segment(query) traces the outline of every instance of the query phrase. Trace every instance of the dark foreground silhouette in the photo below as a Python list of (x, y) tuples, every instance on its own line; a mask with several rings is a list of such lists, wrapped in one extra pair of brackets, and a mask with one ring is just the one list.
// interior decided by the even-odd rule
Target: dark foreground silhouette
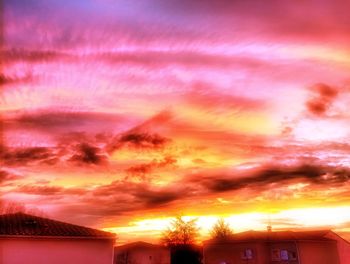
[(201, 264), (202, 262), (202, 257), (201, 250), (191, 245), (178, 245), (180, 246), (175, 246), (171, 248), (171, 264)]

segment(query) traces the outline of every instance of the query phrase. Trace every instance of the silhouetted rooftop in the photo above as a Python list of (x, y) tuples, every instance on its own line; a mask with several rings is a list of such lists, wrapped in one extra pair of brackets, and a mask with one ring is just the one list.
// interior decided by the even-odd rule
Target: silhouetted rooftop
[(329, 241), (335, 240), (326, 236), (333, 231), (329, 230), (317, 230), (315, 231), (269, 231), (271, 232), (265, 231), (249, 231), (233, 234), (229, 239), (223, 240), (211, 239), (204, 242), (206, 243), (220, 243), (248, 241), (289, 241), (306, 240)]
[(26, 214), (22, 213), (16, 213), (14, 214), (8, 214), (0, 215), (0, 237), (8, 237), (12, 236), (21, 237), (21, 236), (26, 237), (65, 237), (88, 238), (113, 239), (116, 238), (114, 234), (95, 229), (67, 223), (46, 218)]
[(153, 244), (141, 241), (136, 241), (138, 242), (134, 242), (130, 243), (115, 247), (115, 250), (127, 250), (135, 248), (165, 248), (165, 247), (161, 245)]

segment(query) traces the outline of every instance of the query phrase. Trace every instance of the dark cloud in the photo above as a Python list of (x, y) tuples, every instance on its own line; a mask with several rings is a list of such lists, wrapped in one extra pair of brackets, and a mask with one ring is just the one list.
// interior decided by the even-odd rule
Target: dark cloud
[(146, 209), (153, 208), (164, 205), (171, 202), (184, 198), (185, 190), (185, 186), (166, 186), (162, 188), (158, 188), (151, 185), (147, 183), (141, 182), (134, 182), (126, 180), (122, 181), (115, 181), (110, 184), (97, 187), (96, 189), (91, 192), (94, 198), (89, 200), (89, 202), (94, 203), (96, 199), (99, 201), (103, 200), (107, 203), (110, 203), (110, 201), (120, 200), (127, 201), (128, 204), (132, 205), (133, 210), (141, 210)]
[(12, 49), (8, 50), (4, 50), (0, 51), (1, 56), (4, 63), (28, 62), (34, 63), (39, 62), (47, 62), (56, 61), (59, 59), (66, 59), (70, 57), (71, 56), (67, 54), (62, 52), (57, 51), (39, 50), (35, 50), (15, 49)]
[(92, 144), (85, 143), (81, 143), (76, 146), (76, 150), (74, 155), (69, 159), (69, 161), (77, 163), (91, 164), (98, 165), (106, 164), (107, 163), (107, 159), (108, 157), (103, 153), (102, 152), (100, 148), (90, 145)]
[(7, 183), (18, 179), (19, 177), (16, 175), (9, 172), (5, 170), (0, 170), (0, 184), (2, 185)]
[(140, 182), (136, 182), (125, 180), (112, 182), (111, 184), (96, 187), (92, 192), (92, 198), (85, 201), (88, 206), (93, 206), (95, 203), (110, 204), (112, 200), (114, 207), (118, 207), (114, 202), (127, 201), (129, 206), (126, 209), (121, 203), (119, 208), (109, 212), (113, 214), (118, 210), (118, 213), (123, 213), (161, 207), (177, 201), (185, 201), (188, 199), (198, 199), (215, 193), (230, 192), (237, 192), (246, 188), (250, 188), (255, 196), (266, 191), (286, 186), (290, 183), (295, 182), (309, 182), (315, 186), (326, 187), (342, 185), (350, 180), (350, 172), (347, 168), (337, 167), (330, 167), (314, 165), (301, 165), (295, 166), (266, 166), (263, 168), (248, 171), (233, 173), (211, 174), (205, 171), (202, 174), (190, 175), (180, 181), (176, 181), (166, 186), (160, 188), (144, 181)]
[(312, 114), (318, 116), (325, 116), (330, 108), (337, 97), (339, 92), (337, 88), (321, 83), (319, 83), (311, 87), (312, 95), (311, 97), (306, 103), (307, 110)]
[(75, 111), (72, 109), (39, 109), (35, 111), (6, 112), (4, 115), (4, 125), (7, 130), (16, 129), (32, 129), (48, 133), (51, 135), (59, 135), (84, 131), (88, 133), (101, 133), (107, 131), (112, 131), (119, 128), (117, 127), (127, 121), (127, 117), (115, 114)]
[(24, 76), (18, 77), (20, 76), (13, 76), (7, 75), (0, 73), (0, 86), (1, 86), (14, 83), (19, 83), (32, 81), (32, 76), (29, 74), (28, 74)]
[(168, 124), (170, 120), (174, 117), (170, 111), (161, 111), (140, 124), (130, 129), (125, 132), (120, 134), (115, 137), (108, 143), (107, 150), (108, 152), (112, 152), (118, 149), (123, 147), (127, 147), (137, 149), (145, 149), (147, 150), (158, 149), (158, 150), (163, 148), (172, 141), (168, 138), (163, 136), (158, 133), (153, 131), (160, 127)]
[[(107, 128), (115, 128), (126, 119), (122, 116), (111, 114), (90, 113), (54, 112), (38, 111), (26, 114), (17, 112), (7, 113), (4, 119), (5, 121), (6, 129), (22, 129), (27, 132), (29, 128), (36, 129), (40, 132), (46, 132), (53, 136), (56, 141), (56, 145), (48, 147), (15, 147), (2, 149), (0, 155), (7, 165), (15, 166), (38, 165), (42, 164), (53, 165), (67, 161), (77, 165), (82, 164), (107, 165), (109, 156), (107, 151), (113, 151), (123, 147), (127, 147), (136, 150), (160, 150), (171, 140), (156, 133), (143, 131), (152, 127), (156, 123), (166, 122), (168, 118), (166, 113), (161, 113), (123, 133), (115, 133)], [(156, 161), (149, 165), (145, 164), (139, 167), (134, 167), (129, 170), (129, 174), (142, 174), (142, 171), (146, 172), (155, 168), (163, 167), (173, 162), (171, 158), (165, 156), (164, 160)], [(98, 133), (92, 130), (97, 127), (103, 130)], [(85, 132), (77, 132), (80, 131), (85, 131), (85, 126), (93, 128)]]
[(128, 133), (120, 137), (119, 142), (122, 144), (130, 144), (131, 146), (145, 148), (155, 148), (164, 146), (164, 144), (169, 140), (157, 134), (139, 133)]
[[(295, 166), (266, 166), (255, 169), (250, 169), (243, 171), (217, 173), (211, 173), (207, 171), (203, 171), (203, 173), (189, 175), (180, 180), (168, 184), (160, 187), (155, 185), (148, 181), (131, 181), (125, 178), (121, 180), (114, 181), (109, 184), (102, 185), (91, 188), (67, 188), (59, 186), (53, 186), (49, 184), (33, 185), (25, 185), (17, 187), (14, 191), (30, 194), (46, 196), (52, 197), (51, 200), (56, 200), (67, 195), (73, 198), (72, 195), (76, 195), (73, 205), (78, 207), (77, 212), (91, 215), (102, 216), (109, 216), (125, 214), (132, 212), (164, 207), (174, 202), (184, 202), (190, 200), (199, 199), (217, 193), (230, 192), (234, 193), (247, 188), (251, 191), (246, 197), (255, 197), (266, 192), (283, 191), (289, 184), (297, 182), (310, 183), (313, 191), (316, 186), (320, 192), (324, 188), (343, 186), (350, 181), (350, 172), (348, 168), (342, 167), (323, 166), (315, 164), (311, 165), (300, 164)], [(63, 205), (65, 210), (71, 205)]]
[[(84, 195), (81, 200), (77, 201), (74, 203), (70, 203), (64, 206), (60, 209), (61, 213), (64, 217), (72, 217), (81, 218), (79, 222), (90, 224), (92, 220), (99, 221), (105, 217), (116, 216), (121, 216), (127, 214), (138, 210), (141, 208), (140, 204), (131, 201), (130, 198), (119, 195), (120, 196), (110, 197), (108, 200), (103, 197), (97, 197), (91, 198)], [(75, 212), (74, 216), (70, 213), (73, 211)]]
[[(236, 173), (210, 176), (197, 175), (193, 176), (194, 182), (197, 181), (211, 192), (220, 192), (233, 191), (249, 187), (250, 188), (264, 189), (271, 184), (282, 184), (289, 181), (302, 180), (315, 184), (328, 186), (332, 185), (336, 185), (350, 181), (350, 172), (347, 168), (337, 167), (330, 167), (315, 165), (303, 165), (294, 166), (276, 167), (275, 166), (264, 168), (251, 172), (251, 176), (243, 176)], [(196, 176), (199, 180), (195, 180)]]
[(108, 158), (102, 149), (91, 144), (86, 143), (64, 142), (67, 144), (60, 144), (54, 147), (21, 147), (5, 148), (1, 153), (1, 160), (8, 166), (20, 167), (23, 166), (35, 166), (46, 165), (53, 166), (63, 162), (69, 161), (70, 162), (77, 165), (86, 164), (103, 165), (107, 164)]
[(135, 176), (145, 180), (147, 175), (153, 172), (154, 170), (164, 168), (175, 165), (177, 161), (175, 158), (168, 156), (161, 160), (153, 160), (152, 162), (148, 163), (140, 164), (129, 167), (126, 171), (129, 175), (135, 177)]
[(157, 191), (147, 190), (143, 190), (134, 195), (136, 196), (135, 197), (139, 199), (144, 203), (146, 207), (154, 207), (169, 203), (176, 200), (183, 198), (184, 193), (180, 192), (177, 190), (171, 191), (173, 190), (165, 190)]
[(164, 146), (171, 140), (167, 138), (159, 135), (155, 133), (140, 132), (136, 132), (130, 131), (132, 132), (128, 132), (116, 137), (113, 141), (108, 147), (108, 151), (113, 151), (120, 148), (125, 146), (137, 149), (160, 149), (164, 147)]
[(1, 153), (1, 158), (5, 164), (12, 166), (24, 166), (35, 163), (40, 162), (51, 162), (55, 163), (57, 156), (51, 148), (45, 147), (28, 147), (26, 148), (10, 148), (4, 149)]

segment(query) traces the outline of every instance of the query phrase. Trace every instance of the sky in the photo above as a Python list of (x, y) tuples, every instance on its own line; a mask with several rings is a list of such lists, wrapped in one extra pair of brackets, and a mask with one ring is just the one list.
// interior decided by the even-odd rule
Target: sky
[(202, 239), (208, 238), (208, 231), (218, 218), (224, 218), (236, 232), (253, 229), (264, 230), (270, 223), (273, 229), (331, 228), (350, 238), (350, 142), (350, 114), (348, 107), (350, 100), (350, 17), (348, 13), (350, 2), (346, 0), (270, 0), (264, 1), (242, 0), (81, 0), (72, 1), (52, 0), (3, 0), (0, 87), (1, 141), (0, 195), (3, 203), (19, 203), (55, 219), (116, 232), (120, 243), (139, 240), (156, 241), (175, 216), (182, 215), (189, 219), (196, 218)]

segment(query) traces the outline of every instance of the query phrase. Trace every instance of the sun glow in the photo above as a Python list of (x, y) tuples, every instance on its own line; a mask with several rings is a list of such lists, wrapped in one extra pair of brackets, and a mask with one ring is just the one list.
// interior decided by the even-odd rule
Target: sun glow
[[(186, 215), (182, 217), (186, 222), (195, 218), (200, 236), (200, 240), (204, 240), (210, 238), (210, 231), (214, 224), (220, 219), (224, 219), (236, 233), (251, 230), (266, 230), (267, 225), (271, 224), (273, 229), (277, 230), (284, 229), (292, 230), (322, 228), (335, 228), (338, 230), (343, 230), (343, 225), (350, 221), (350, 206), (343, 206), (339, 207), (331, 207), (305, 208), (286, 210), (282, 210), (272, 213), (260, 212), (225, 215)], [(165, 218), (156, 218), (139, 220), (130, 222), (128, 226), (120, 227), (114, 227), (104, 228), (104, 230), (117, 233), (122, 243), (126, 242), (130, 234), (133, 234), (132, 237), (134, 239), (144, 234), (149, 232), (153, 234), (152, 242), (159, 242), (163, 231), (167, 229), (175, 218), (173, 217), (167, 217)]]

